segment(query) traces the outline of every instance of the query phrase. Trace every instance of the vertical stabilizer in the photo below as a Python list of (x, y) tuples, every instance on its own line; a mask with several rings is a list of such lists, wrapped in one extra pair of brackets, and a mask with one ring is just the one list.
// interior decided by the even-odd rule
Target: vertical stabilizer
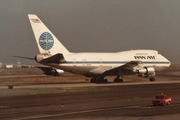
[(41, 54), (49, 54), (53, 55), (59, 53), (65, 54), (69, 54), (69, 52), (63, 45), (54, 35), (43, 23), (36, 15), (32, 14), (28, 14), (29, 19), (34, 33), (35, 37), (39, 50)]

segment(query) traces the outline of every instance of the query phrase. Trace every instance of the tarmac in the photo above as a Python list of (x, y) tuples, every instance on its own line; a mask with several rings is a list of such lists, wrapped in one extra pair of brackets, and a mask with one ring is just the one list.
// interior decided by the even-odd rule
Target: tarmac
[[(75, 83), (49, 83), (37, 82), (33, 83), (25, 82), (4, 82), (0, 83), (0, 119), (3, 120), (120, 120), (118, 119), (127, 120), (170, 120), (180, 120), (180, 79), (179, 72), (177, 71), (170, 72), (166, 71), (166, 75), (157, 75), (157, 80), (153, 82), (147, 81), (146, 79), (138, 81), (126, 81), (125, 79), (123, 83), (115, 83), (111, 82), (107, 83), (91, 83), (85, 82), (79, 83), (73, 82)], [(161, 94), (159, 93), (163, 93), (167, 95), (172, 98), (172, 104), (169, 106), (153, 106), (152, 101), (156, 94)]]
[[(130, 119), (140, 120), (145, 119), (165, 119), (169, 118), (174, 119), (179, 119), (180, 113), (180, 81), (166, 81), (156, 82), (151, 82), (131, 83), (120, 83), (98, 84), (90, 83), (68, 84), (45, 84), (39, 85), (41, 84), (27, 85), (29, 84), (24, 85), (24, 88), (20, 87), (22, 84), (12, 89), (5, 88), (1, 88), (6, 86), (6, 84), (0, 86), (0, 90), (1, 97), (0, 98), (0, 119), (6, 120), (47, 120), (51, 119), (76, 120), (107, 120)], [(155, 95), (161, 93), (163, 93), (168, 95), (168, 96), (172, 97), (172, 105), (163, 107), (161, 106), (153, 106), (151, 102), (154, 99)], [(14, 93), (12, 94), (2, 95), (2, 93), (9, 93)], [(24, 91), (25, 94), (20, 94)]]

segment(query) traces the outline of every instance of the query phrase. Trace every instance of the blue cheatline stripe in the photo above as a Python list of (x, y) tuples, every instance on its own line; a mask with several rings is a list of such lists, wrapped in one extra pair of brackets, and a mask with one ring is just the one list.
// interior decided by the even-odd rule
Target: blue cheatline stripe
[[(116, 61), (118, 62), (114, 61), (102, 61), (104, 62), (98, 61), (73, 61), (75, 62), (71, 61), (67, 61), (69, 62), (66, 62), (66, 64), (125, 64), (129, 62), (130, 61), (125, 62), (127, 61)], [(171, 64), (168, 62), (142, 62), (142, 64)]]

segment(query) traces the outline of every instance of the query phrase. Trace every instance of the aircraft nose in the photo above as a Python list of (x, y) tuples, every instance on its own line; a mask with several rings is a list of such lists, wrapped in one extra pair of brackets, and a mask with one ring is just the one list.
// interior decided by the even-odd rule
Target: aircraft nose
[(168, 67), (172, 64), (171, 63), (167, 58), (162, 55), (160, 55), (162, 60), (162, 62), (163, 60), (165, 64), (164, 65)]
[(171, 64), (171, 63), (168, 59), (164, 57), (167, 62), (168, 68)]
[(170, 67), (171, 63), (168, 59), (169, 65)]

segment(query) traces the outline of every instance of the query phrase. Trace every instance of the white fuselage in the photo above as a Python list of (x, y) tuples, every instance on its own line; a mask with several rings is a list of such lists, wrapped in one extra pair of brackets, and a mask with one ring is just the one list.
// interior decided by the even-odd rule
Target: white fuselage
[[(85, 75), (87, 75), (91, 69), (97, 68), (100, 67), (105, 67), (108, 69), (110, 69), (118, 67), (123, 65), (131, 61), (139, 61), (141, 62), (141, 66), (150, 67), (154, 67), (156, 71), (161, 70), (165, 68), (170, 66), (170, 62), (164, 57), (156, 51), (154, 50), (130, 50), (132, 51), (128, 51), (113, 53), (73, 53), (66, 55), (64, 55), (65, 59), (67, 62), (66, 63), (56, 64), (47, 64), (50, 66), (54, 67), (67, 71), (74, 73)], [(95, 74), (99, 74), (101, 73), (97, 73)]]

